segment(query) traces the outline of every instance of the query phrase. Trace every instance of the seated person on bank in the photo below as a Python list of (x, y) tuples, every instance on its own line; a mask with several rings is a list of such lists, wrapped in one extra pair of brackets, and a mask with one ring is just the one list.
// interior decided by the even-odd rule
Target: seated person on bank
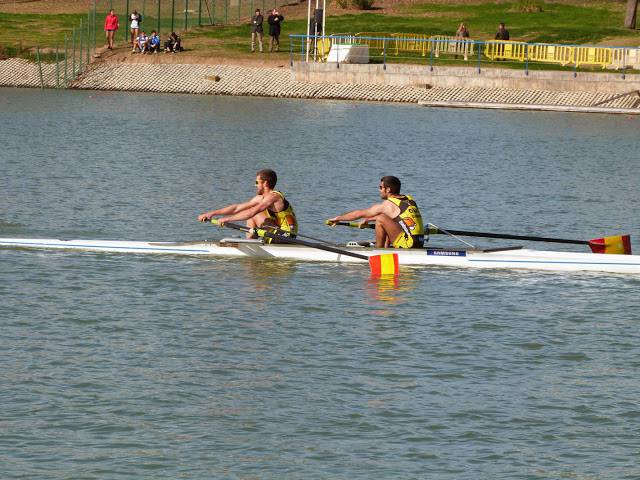
[(145, 33), (144, 31), (141, 31), (139, 35), (136, 39), (136, 47), (140, 53), (145, 54), (148, 50), (149, 38)]
[(181, 45), (181, 37), (174, 32), (171, 33), (167, 41), (165, 41), (164, 48), (165, 46), (164, 52), (172, 52), (174, 53), (182, 51), (183, 49)]
[(374, 204), (368, 208), (360, 210), (355, 210), (332, 218), (327, 221), (333, 225), (339, 221), (351, 221), (361, 219), (360, 227), (364, 228), (369, 221), (375, 221), (376, 247), (411, 248), (422, 248), (424, 244), (424, 228), (421, 214), (415, 202), (411, 196), (401, 194), (401, 182), (396, 176), (385, 176), (380, 180), (379, 189), (382, 202)]
[(156, 53), (159, 51), (161, 43), (160, 38), (157, 34), (155, 30), (151, 32), (153, 33), (149, 39), (148, 48), (149, 53)]

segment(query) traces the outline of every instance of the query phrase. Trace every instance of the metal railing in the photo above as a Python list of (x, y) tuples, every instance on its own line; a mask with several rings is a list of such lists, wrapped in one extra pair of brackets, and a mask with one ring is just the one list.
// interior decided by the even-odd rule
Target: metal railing
[(522, 65), (527, 75), (532, 64), (555, 64), (559, 67), (571, 67), (576, 77), (578, 68), (591, 67), (621, 70), (623, 77), (627, 69), (640, 69), (640, 47), (609, 47), (582, 45), (564, 45), (491, 40), (481, 41), (455, 37), (381, 33), (377, 35), (362, 32), (354, 34), (317, 37), (302, 35), (290, 35), (291, 51), (291, 64), (299, 54), (302, 61), (326, 62), (328, 60), (339, 66), (338, 56), (329, 59), (329, 53), (334, 46), (367, 46), (371, 63), (382, 63), (385, 69), (391, 59), (394, 63), (427, 63), (432, 69), (436, 62), (447, 64), (458, 62), (475, 62), (480, 73), (482, 66), (496, 62), (510, 62), (510, 66)]
[(120, 28), (119, 37), (128, 41), (129, 37), (130, 15), (135, 10), (142, 15), (142, 21), (140, 27), (148, 33), (153, 30), (166, 36), (172, 31), (185, 31), (198, 26), (220, 24), (230, 24), (248, 21), (254, 13), (255, 9), (261, 9), (264, 15), (267, 9), (278, 7), (278, 0), (94, 0), (97, 10), (103, 19), (111, 8), (119, 18)]

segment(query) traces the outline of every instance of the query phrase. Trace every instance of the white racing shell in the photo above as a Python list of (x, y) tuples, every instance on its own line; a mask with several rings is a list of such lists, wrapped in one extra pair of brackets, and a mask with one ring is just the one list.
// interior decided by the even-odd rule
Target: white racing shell
[[(397, 252), (400, 266), (438, 266), (466, 268), (532, 269), (554, 271), (585, 271), (640, 274), (640, 256), (549, 251), (542, 251), (519, 248), (494, 249), (490, 250), (443, 248), (401, 249), (382, 249), (354, 246), (341, 247), (351, 252), (369, 256)], [(112, 253), (161, 254), (216, 257), (249, 257), (283, 259), (314, 262), (359, 262), (365, 264), (364, 260), (309, 247), (289, 244), (263, 244), (261, 240), (225, 239), (218, 241), (164, 242), (124, 241), (112, 240), (66, 240), (39, 238), (0, 238), (0, 248), (51, 249), (77, 250)]]

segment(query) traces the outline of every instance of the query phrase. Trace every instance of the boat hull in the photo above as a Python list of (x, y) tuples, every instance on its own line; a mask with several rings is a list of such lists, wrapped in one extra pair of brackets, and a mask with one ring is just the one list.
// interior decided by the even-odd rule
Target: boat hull
[[(432, 248), (406, 250), (357, 247), (340, 247), (345, 250), (369, 256), (392, 252), (398, 254), (400, 266), (437, 266), (465, 268), (529, 269), (555, 271), (586, 271), (640, 274), (640, 255), (619, 255), (514, 249), (492, 251)], [(364, 260), (304, 246), (283, 244), (266, 245), (258, 241), (246, 241), (238, 239), (231, 239), (219, 241), (177, 242), (158, 242), (95, 240), (70, 240), (27, 238), (0, 238), (0, 248), (50, 249), (75, 250), (114, 253), (159, 254), (216, 257), (245, 257), (287, 259), (300, 261), (366, 263)]]

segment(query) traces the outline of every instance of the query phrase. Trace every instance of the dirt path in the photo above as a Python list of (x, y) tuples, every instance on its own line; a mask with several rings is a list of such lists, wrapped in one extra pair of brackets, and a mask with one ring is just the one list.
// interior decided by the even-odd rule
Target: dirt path
[(252, 54), (245, 57), (231, 57), (216, 55), (204, 55), (200, 53), (196, 55), (189, 54), (189, 51), (178, 53), (166, 53), (162, 52), (157, 54), (132, 54), (129, 47), (117, 46), (112, 52), (104, 48), (98, 49), (97, 56), (94, 60), (94, 63), (131, 63), (154, 64), (173, 64), (234, 65), (262, 67), (289, 67), (289, 60), (288, 55), (277, 56), (266, 53), (261, 54), (259, 53)]
[(89, 0), (0, 0), (0, 12), (8, 13), (31, 14), (44, 14), (79, 13), (85, 13), (89, 11), (92, 2)]

